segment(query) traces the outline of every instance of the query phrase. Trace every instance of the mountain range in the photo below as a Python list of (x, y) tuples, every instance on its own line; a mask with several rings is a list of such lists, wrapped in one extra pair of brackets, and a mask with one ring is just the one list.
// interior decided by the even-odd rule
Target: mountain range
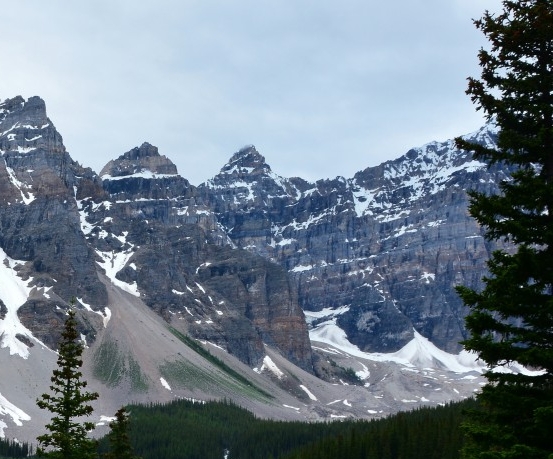
[[(129, 402), (167, 401), (179, 396), (202, 400), (228, 398), (264, 417), (318, 421), (345, 417), (374, 418), (422, 404), (437, 404), (471, 395), (482, 384), (481, 367), (458, 343), (467, 336), (463, 321), (467, 311), (453, 289), (458, 284), (480, 289), (490, 252), (501, 246), (489, 241), (468, 213), (468, 190), (496, 193), (500, 182), (509, 179), (509, 171), (498, 165), (490, 168), (456, 147), (454, 141), (431, 142), (392, 161), (360, 171), (348, 179), (340, 177), (312, 182), (277, 175), (253, 145), (238, 150), (213, 178), (196, 187), (179, 175), (175, 164), (147, 142), (112, 160), (98, 173), (72, 160), (40, 97), (23, 98), (18, 96), (0, 103), (0, 425), (0, 435), (33, 440), (50, 416), (36, 407), (36, 397), (47, 390), (66, 313), (74, 298), (85, 352), (83, 374), (100, 397), (94, 408), (99, 430), (120, 406)], [(466, 138), (493, 147), (497, 139), (497, 129), (491, 122)]]

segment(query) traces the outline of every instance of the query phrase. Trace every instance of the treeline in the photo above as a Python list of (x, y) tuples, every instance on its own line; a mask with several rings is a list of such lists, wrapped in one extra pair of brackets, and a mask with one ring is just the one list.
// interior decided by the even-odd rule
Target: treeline
[(32, 454), (32, 447), (29, 446), (28, 443), (21, 443), (11, 439), (6, 439), (0, 438), (0, 459), (9, 458), (25, 458)]
[[(288, 422), (257, 419), (253, 414), (229, 402), (196, 403), (189, 401), (180, 400), (168, 404), (134, 405), (128, 407), (131, 421), (130, 436), (135, 454), (145, 459), (221, 459), (226, 455), (231, 459), (333, 459), (337, 457), (344, 459), (393, 459), (397, 458), (458, 459), (462, 441), (460, 429), (464, 411), (476, 403), (471, 400), (435, 408), (421, 408), (412, 412), (400, 413), (385, 419), (369, 421), (339, 421), (323, 423)], [(107, 448), (106, 440), (101, 440), (100, 452)]]
[(460, 425), (464, 417), (464, 412), (477, 403), (472, 400), (435, 408), (421, 408), (411, 412), (401, 413), (382, 420), (353, 424), (337, 434), (298, 448), (289, 454), (282, 455), (282, 459), (334, 459), (338, 457), (345, 459), (458, 459), (463, 442), (463, 436)]

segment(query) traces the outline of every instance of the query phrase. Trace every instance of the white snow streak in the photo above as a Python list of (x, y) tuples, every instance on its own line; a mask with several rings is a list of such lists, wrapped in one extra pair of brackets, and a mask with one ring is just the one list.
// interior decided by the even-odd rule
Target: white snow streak
[[(11, 403), (0, 393), (0, 415), (5, 416), (11, 417), (12, 421), (18, 426), (22, 426), (22, 421), (30, 421), (31, 417), (23, 411)], [(5, 438), (4, 430), (7, 426), (2, 417), (0, 421), (0, 438)]]
[(162, 377), (160, 377), (160, 381), (163, 387), (170, 391), (172, 390), (170, 386), (166, 380)]
[(123, 252), (102, 252), (96, 249), (96, 253), (101, 257), (103, 261), (98, 262), (104, 269), (108, 278), (109, 278), (113, 284), (125, 291), (137, 297), (140, 297), (140, 293), (136, 281), (131, 284), (122, 281), (116, 278), (117, 273), (126, 266), (133, 253), (132, 248)]
[(261, 373), (266, 369), (273, 373), (278, 379), (282, 379), (284, 377), (284, 373), (279, 369), (269, 356), (265, 356), (261, 368), (254, 368), (254, 372)]
[(17, 310), (26, 302), (32, 288), (27, 285), (33, 280), (24, 281), (18, 276), (14, 266), (23, 264), (25, 262), (13, 260), (0, 248), (0, 290), (0, 298), (8, 310), (3, 320), (0, 320), (0, 348), (9, 348), (11, 356), (16, 354), (26, 359), (29, 354), (29, 348), (15, 336), (22, 335), (35, 341), (39, 342), (25, 326), (21, 323), (17, 314)]
[(141, 170), (133, 174), (121, 176), (111, 176), (107, 174), (101, 176), (101, 179), (107, 181), (113, 181), (126, 179), (133, 178), (154, 179), (158, 179), (178, 176), (178, 174), (158, 174), (153, 172), (149, 170)]
[(17, 179), (15, 173), (7, 164), (5, 158), (4, 160), (6, 169), (9, 179), (13, 186), (15, 186), (19, 191), (21, 195), (21, 198), (25, 205), (29, 205), (35, 198), (34, 194), (29, 191), (32, 187), (24, 183)]
[(306, 393), (311, 400), (316, 401), (318, 400), (316, 396), (305, 386), (303, 385), (298, 386)]
[(100, 315), (102, 317), (103, 321), (104, 328), (106, 328), (109, 321), (111, 317), (111, 310), (107, 307), (105, 307), (105, 310), (103, 314), (101, 311), (95, 311), (89, 304), (85, 303), (83, 299), (81, 298), (77, 298), (78, 301), (84, 306), (87, 311)]

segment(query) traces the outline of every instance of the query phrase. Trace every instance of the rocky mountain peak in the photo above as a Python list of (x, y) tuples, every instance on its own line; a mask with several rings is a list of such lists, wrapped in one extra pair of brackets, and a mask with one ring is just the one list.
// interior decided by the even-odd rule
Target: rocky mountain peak
[(260, 173), (264, 174), (272, 172), (270, 166), (265, 162), (265, 158), (257, 150), (254, 145), (247, 145), (242, 148), (232, 156), (228, 163), (221, 169), (220, 174), (241, 176), (254, 174), (255, 175)]
[(19, 155), (37, 151), (49, 151), (54, 154), (65, 153), (61, 136), (47, 117), (45, 103), (40, 97), (34, 96), (25, 101), (23, 97), (17, 96), (0, 103), (0, 151), (2, 155), (13, 152)]
[(0, 103), (0, 122), (12, 119), (17, 119), (18, 122), (36, 127), (49, 123), (46, 114), (46, 106), (44, 100), (37, 96), (31, 97), (26, 102), (22, 96), (17, 96)]
[(152, 157), (159, 157), (160, 155), (157, 147), (154, 146), (147, 142), (144, 142), (140, 147), (136, 147), (125, 153), (121, 155), (120, 159), (134, 160), (138, 160), (143, 158)]
[(119, 178), (140, 175), (177, 175), (177, 169), (174, 163), (165, 156), (159, 154), (158, 148), (146, 142), (144, 142), (140, 147), (136, 147), (125, 153), (115, 160), (110, 161), (100, 172), (101, 179)]
[(287, 202), (299, 193), (297, 185), (306, 186), (303, 180), (299, 179), (295, 182), (277, 175), (266, 162), (264, 156), (260, 154), (252, 144), (242, 148), (232, 156), (230, 160), (223, 166), (218, 174), (199, 187), (204, 197), (208, 202), (212, 201), (212, 193), (208, 190), (226, 190), (228, 199), (217, 202), (211, 202), (214, 211), (220, 214), (230, 211), (239, 213), (248, 212), (254, 208), (256, 212), (261, 208), (276, 199), (280, 202)]

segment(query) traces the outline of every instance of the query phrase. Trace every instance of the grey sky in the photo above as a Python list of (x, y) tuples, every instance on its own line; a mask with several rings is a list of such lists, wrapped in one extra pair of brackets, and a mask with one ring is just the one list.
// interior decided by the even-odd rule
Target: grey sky
[(147, 140), (176, 163), (179, 173), (196, 185), (215, 175), (235, 151), (247, 144), (255, 144), (276, 173), (288, 177), (296, 175), (312, 180), (340, 175), (352, 177), (355, 172), (401, 155), (412, 147), (476, 130), (484, 121), (464, 93), (467, 75), (478, 76), (477, 50), (488, 43), (471, 22), (486, 9), (499, 12), (500, 0), (406, 0), (402, 1), (336, 0), (232, 0), (100, 0), (77, 2), (62, 0), (18, 0), (2, 4), (0, 99), (38, 95), (46, 100), (48, 113), (73, 158), (98, 172), (105, 163)]

